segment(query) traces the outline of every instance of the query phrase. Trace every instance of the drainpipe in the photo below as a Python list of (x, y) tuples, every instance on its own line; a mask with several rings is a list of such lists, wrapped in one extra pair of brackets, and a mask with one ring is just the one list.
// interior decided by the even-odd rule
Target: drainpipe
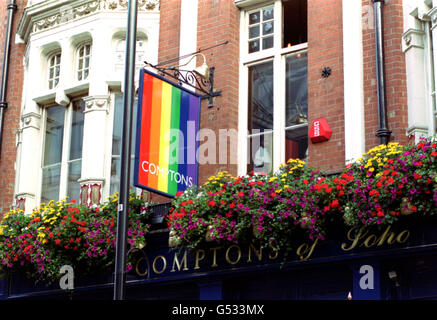
[(1, 80), (0, 97), (0, 157), (1, 155), (2, 137), (3, 131), (4, 113), (9, 104), (6, 101), (6, 95), (7, 83), (9, 60), (9, 56), (10, 42), (12, 33), (13, 19), (14, 12), (16, 11), (17, 7), (14, 0), (10, 0), (10, 1), (7, 7), (8, 12), (5, 41), (3, 61)]
[(383, 23), (383, 14), (382, 10), (385, 0), (372, 0), (374, 7), (375, 31), (376, 57), (377, 86), (378, 112), (379, 128), (377, 131), (376, 136), (380, 138), (380, 144), (388, 144), (390, 139), (391, 131), (387, 127), (387, 113), (386, 100), (385, 77), (384, 52)]

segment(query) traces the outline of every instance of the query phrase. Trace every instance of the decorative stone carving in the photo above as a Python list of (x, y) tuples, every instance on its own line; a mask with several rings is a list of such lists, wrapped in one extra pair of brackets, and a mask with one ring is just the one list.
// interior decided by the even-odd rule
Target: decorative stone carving
[(22, 129), (31, 128), (33, 128), (39, 130), (40, 128), (41, 121), (41, 117), (39, 114), (31, 112), (31, 113), (24, 114), (21, 116), (22, 124)]
[(108, 109), (109, 101), (109, 95), (104, 95), (106, 96), (92, 96), (84, 98), (86, 107), (84, 112), (99, 111), (104, 111), (109, 112), (109, 107)]
[[(56, 10), (56, 12), (50, 16), (37, 20), (33, 23), (32, 32), (41, 31), (75, 19), (89, 15), (96, 12), (110, 10), (110, 11), (123, 10), (127, 10), (128, 4), (128, 0), (95, 0), (89, 2), (79, 1), (82, 3), (77, 6), (70, 5), (64, 6), (60, 9)], [(138, 11), (151, 11), (159, 9), (160, 0), (138, 0)]]
[(97, 206), (101, 204), (102, 188), (104, 179), (82, 179), (78, 181), (81, 183), (79, 201), (80, 199), (80, 204), (85, 205), (89, 207), (93, 206)]

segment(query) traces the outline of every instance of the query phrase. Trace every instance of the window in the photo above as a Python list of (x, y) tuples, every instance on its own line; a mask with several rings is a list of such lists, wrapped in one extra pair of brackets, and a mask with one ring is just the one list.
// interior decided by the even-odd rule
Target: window
[(80, 81), (85, 80), (88, 78), (90, 69), (91, 49), (91, 44), (84, 44), (80, 46), (79, 47), (77, 53), (77, 80)]
[[(126, 50), (126, 42), (125, 38), (116, 40), (115, 53), (115, 68), (116, 72), (124, 72), (124, 65)], [(146, 47), (147, 41), (144, 35), (138, 35), (136, 43), (136, 55), (135, 59), (136, 63), (136, 75), (142, 66), (146, 57), (145, 52), (146, 54)]]
[(48, 63), (48, 83), (49, 89), (53, 89), (56, 88), (59, 82), (60, 72), (61, 54), (62, 53), (58, 52), (49, 56)]
[(274, 41), (273, 33), (274, 33), (274, 7), (268, 7), (266, 8), (260, 9), (249, 13), (248, 36), (249, 34), (249, 53), (257, 52), (258, 51), (268, 49), (273, 47)]
[[(121, 159), (122, 138), (123, 122), (123, 94), (115, 94), (114, 105), (114, 116), (113, 127), (112, 148), (111, 167), (110, 190), (111, 195), (118, 191), (119, 191), (119, 183)], [(132, 130), (131, 151), (131, 163), (130, 178), (131, 184), (133, 187), (133, 171), (134, 165), (136, 133), (135, 129)], [(135, 97), (133, 112), (132, 121), (133, 128), (135, 128), (137, 121), (137, 97)]]
[(240, 173), (253, 171), (269, 173), (279, 168), (280, 164), (291, 158), (305, 159), (307, 155), (308, 141), (308, 122), (307, 37), (307, 0), (284, 1), (276, 0), (273, 5), (241, 12), (242, 25), (240, 34), (242, 41), (240, 46), (241, 58), (241, 70), (240, 81), (243, 88), (240, 92), (240, 111), (244, 118), (247, 114), (247, 123), (243, 119), (240, 123), (240, 130), (248, 134), (240, 141), (247, 152), (247, 158), (240, 161)]
[(46, 203), (51, 200), (59, 200), (67, 196), (71, 199), (79, 199), (80, 185), (78, 181), (81, 176), (81, 166), (83, 138), (84, 110), (85, 105), (83, 100), (74, 100), (67, 108), (62, 106), (53, 106), (45, 109), (45, 130), (42, 169), (41, 198), (41, 202)]

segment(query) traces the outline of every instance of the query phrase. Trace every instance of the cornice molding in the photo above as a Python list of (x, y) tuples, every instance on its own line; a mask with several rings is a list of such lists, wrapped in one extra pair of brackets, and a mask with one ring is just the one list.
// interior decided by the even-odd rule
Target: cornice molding
[[(17, 34), (26, 42), (31, 34), (43, 31), (78, 20), (78, 19), (102, 12), (126, 12), (129, 0), (79, 0), (75, 1), (67, 0), (47, 0), (25, 8), (24, 12), (19, 24)], [(138, 12), (159, 12), (160, 0), (138, 0)]]

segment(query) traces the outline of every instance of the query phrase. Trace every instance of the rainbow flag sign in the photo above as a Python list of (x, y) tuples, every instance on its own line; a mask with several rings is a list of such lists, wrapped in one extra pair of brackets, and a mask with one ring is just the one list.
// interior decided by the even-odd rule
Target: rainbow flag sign
[(179, 191), (183, 191), (187, 188), (198, 183), (198, 165), (196, 158), (198, 147), (196, 136), (199, 129), (201, 96), (175, 84), (166, 79), (146, 70), (141, 70), (138, 97), (138, 107), (134, 175), (134, 185), (163, 195), (172, 197)]

